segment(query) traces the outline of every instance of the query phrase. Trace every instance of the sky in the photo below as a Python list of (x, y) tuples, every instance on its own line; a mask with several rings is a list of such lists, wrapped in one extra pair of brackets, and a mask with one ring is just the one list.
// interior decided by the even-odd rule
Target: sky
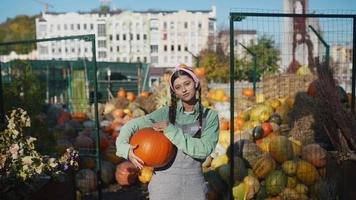
[[(217, 25), (220, 26), (227, 25), (229, 13), (233, 11), (261, 11), (281, 11), (283, 7), (283, 0), (111, 0), (111, 6), (120, 9), (143, 11), (148, 9), (165, 10), (210, 10), (213, 4), (217, 7)], [(34, 15), (43, 11), (45, 7), (43, 2), (50, 3), (49, 11), (56, 12), (83, 11), (89, 11), (100, 6), (100, 0), (0, 0), (0, 23), (6, 21), (7, 18), (13, 18), (17, 15)], [(309, 10), (314, 10), (330, 12), (346, 13), (350, 14), (351, 12), (356, 15), (356, 0), (309, 0)]]

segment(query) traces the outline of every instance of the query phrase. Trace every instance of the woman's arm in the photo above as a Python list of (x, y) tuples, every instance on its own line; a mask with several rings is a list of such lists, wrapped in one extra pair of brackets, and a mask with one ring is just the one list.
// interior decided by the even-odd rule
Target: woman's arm
[(206, 120), (206, 125), (202, 132), (201, 138), (194, 138), (190, 136), (183, 133), (182, 129), (178, 128), (171, 124), (165, 129), (164, 133), (177, 148), (194, 158), (201, 159), (205, 159), (214, 149), (218, 141), (219, 123), (218, 115), (216, 111), (211, 110), (208, 115)]

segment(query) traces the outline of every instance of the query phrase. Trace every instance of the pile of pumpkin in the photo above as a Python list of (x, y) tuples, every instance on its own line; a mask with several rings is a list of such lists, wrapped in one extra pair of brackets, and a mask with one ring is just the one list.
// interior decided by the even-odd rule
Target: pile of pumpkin
[[(116, 148), (115, 143), (116, 139), (120, 133), (120, 128), (127, 122), (133, 118), (145, 115), (147, 111), (142, 108), (148, 108), (146, 104), (150, 99), (152, 95), (146, 91), (137, 96), (133, 93), (120, 89), (115, 98), (100, 107), (99, 117), (100, 119), (100, 136), (99, 140), (101, 155), (101, 179), (104, 186), (109, 186), (116, 183), (120, 185), (130, 185), (140, 180), (146, 183), (145, 172), (151, 168), (143, 170), (144, 173), (140, 173), (131, 163), (116, 155)], [(56, 145), (55, 149), (59, 153), (63, 152), (66, 148), (73, 146), (80, 152), (79, 161), (80, 168), (76, 175), (76, 185), (79, 191), (83, 194), (88, 194), (97, 190), (97, 179), (95, 171), (97, 167), (95, 152), (96, 143), (95, 120), (91, 119), (94, 113), (87, 112), (71, 113), (60, 108), (56, 116), (56, 123), (54, 130), (56, 137)]]
[[(301, 142), (290, 136), (287, 128), (286, 128), (288, 120), (287, 115), (288, 111), (293, 105), (293, 99), (289, 98), (282, 99), (273, 99), (257, 104), (250, 108), (238, 114), (234, 119), (234, 137), (235, 141), (234, 148), (234, 178), (233, 195), (236, 200), (255, 199), (264, 199), (275, 200), (279, 199), (298, 200), (314, 198), (318, 198), (320, 188), (325, 182), (324, 178), (326, 175), (326, 159), (327, 151), (317, 144), (311, 144), (303, 146)], [(209, 199), (220, 199), (226, 196), (227, 188), (227, 184), (229, 180), (229, 147), (230, 139), (229, 120), (221, 119), (221, 129), (219, 135), (219, 142), (214, 152), (203, 164), (203, 170), (210, 186)]]

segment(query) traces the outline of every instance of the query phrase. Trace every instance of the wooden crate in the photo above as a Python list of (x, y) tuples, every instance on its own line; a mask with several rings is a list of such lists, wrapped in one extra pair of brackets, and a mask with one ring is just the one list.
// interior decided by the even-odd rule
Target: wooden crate
[(307, 91), (308, 87), (310, 83), (311, 82), (317, 78), (315, 75), (302, 75), (304, 76), (293, 74), (278, 74), (280, 75), (265, 76), (262, 81), (262, 88), (263, 94), (265, 97), (265, 99), (277, 98), (281, 98), (290, 96), (294, 97), (297, 92), (306, 91)]

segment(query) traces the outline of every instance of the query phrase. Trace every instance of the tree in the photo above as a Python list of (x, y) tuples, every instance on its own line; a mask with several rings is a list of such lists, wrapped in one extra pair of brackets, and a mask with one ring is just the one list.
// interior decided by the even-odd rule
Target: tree
[[(256, 68), (257, 74), (257, 81), (263, 76), (277, 73), (279, 69), (278, 62), (280, 59), (280, 53), (278, 49), (274, 45), (274, 41), (270, 38), (264, 36), (259, 39), (258, 40), (257, 44), (250, 45), (248, 48), (254, 53), (256, 54), (257, 62)], [(237, 80), (246, 80), (253, 81), (253, 70), (254, 66), (253, 61), (253, 57), (249, 55), (248, 56), (235, 60), (235, 75), (234, 75)]]
[[(13, 19), (9, 19), (5, 22), (1, 24), (0, 25), (0, 42), (5, 42), (22, 40), (35, 39), (36, 37), (35, 16), (31, 16), (21, 15), (22, 16), (17, 16)], [(0, 55), (8, 54), (12, 51), (16, 51), (18, 53), (23, 54), (28, 53), (35, 49), (36, 45), (33, 43), (29, 44), (23, 45), (16, 45), (8, 46), (0, 48)]]
[(201, 51), (199, 56), (200, 60), (200, 67), (204, 67), (206, 72), (206, 77), (208, 81), (223, 82), (228, 82), (229, 78), (229, 72), (228, 74), (229, 69), (229, 65), (228, 60), (223, 54), (219, 53), (219, 51), (215, 51), (207, 50), (208, 49)]

